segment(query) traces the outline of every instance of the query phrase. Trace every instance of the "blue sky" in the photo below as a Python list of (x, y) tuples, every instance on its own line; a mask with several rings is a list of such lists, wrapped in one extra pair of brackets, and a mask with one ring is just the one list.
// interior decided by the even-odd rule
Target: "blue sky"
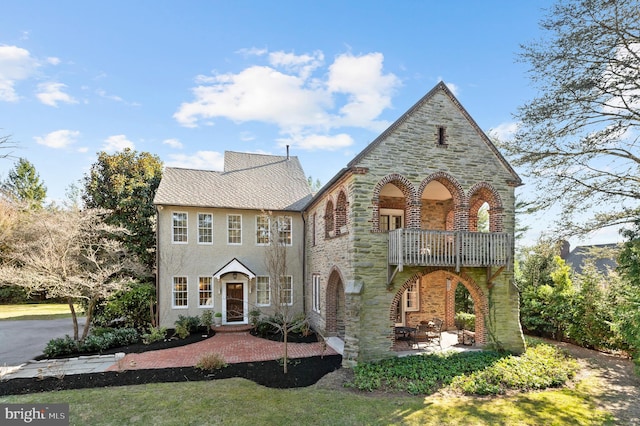
[[(519, 46), (540, 37), (538, 22), (552, 1), (322, 1), (113, 1), (106, 2), (3, 0), (0, 16), (0, 135), (10, 135), (19, 148), (12, 153), (33, 163), (48, 188), (49, 199), (62, 200), (66, 187), (84, 177), (99, 151), (115, 152), (126, 147), (157, 154), (166, 165), (220, 170), (225, 149), (283, 155), (288, 144), (308, 175), (325, 183), (383, 130), (441, 80), (446, 82), (482, 129), (506, 137), (514, 127), (513, 112), (535, 94), (528, 81), (526, 64), (516, 62)], [(534, 218), (531, 240), (549, 223)], [(4, 179), (14, 163), (0, 159), (0, 179)], [(617, 235), (594, 235), (592, 242), (612, 241)]]

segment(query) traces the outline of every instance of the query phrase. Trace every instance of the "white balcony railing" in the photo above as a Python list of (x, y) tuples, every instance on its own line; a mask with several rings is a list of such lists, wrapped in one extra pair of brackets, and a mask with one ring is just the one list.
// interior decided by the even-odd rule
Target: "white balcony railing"
[(457, 231), (443, 231), (408, 229), (398, 229), (389, 232), (388, 259), (389, 265), (397, 265), (400, 272), (404, 265), (419, 266), (444, 266), (455, 267), (457, 271), (462, 267), (511, 266), (513, 249), (513, 235), (506, 233), (488, 233)]

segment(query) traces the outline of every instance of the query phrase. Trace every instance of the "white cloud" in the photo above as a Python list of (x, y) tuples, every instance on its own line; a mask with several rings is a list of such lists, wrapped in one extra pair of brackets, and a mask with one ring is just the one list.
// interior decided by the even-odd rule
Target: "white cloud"
[(43, 137), (34, 137), (37, 143), (48, 147), (57, 149), (61, 148), (65, 148), (76, 142), (76, 140), (79, 136), (81, 132), (77, 131), (64, 129), (55, 131), (49, 133)]
[(391, 106), (391, 96), (395, 88), (400, 85), (400, 80), (393, 74), (384, 74), (382, 68), (384, 58), (381, 53), (372, 53), (367, 55), (355, 56), (348, 54), (339, 55), (329, 69), (329, 77), (327, 85), (330, 92), (347, 94), (349, 100), (340, 110), (343, 115), (340, 121), (342, 125), (353, 126), (372, 129), (377, 131), (388, 127), (388, 122), (375, 121), (383, 110)]
[(222, 117), (238, 122), (255, 121), (273, 123), (284, 128), (315, 125), (328, 119), (321, 106), (327, 102), (325, 93), (304, 87), (304, 80), (297, 76), (282, 73), (270, 67), (262, 66), (253, 66), (235, 74), (224, 74), (213, 76), (209, 85), (202, 84), (192, 89), (195, 98), (193, 102), (183, 103), (173, 117), (181, 124), (188, 127), (196, 127), (198, 120)]
[(500, 123), (497, 127), (489, 129), (488, 134), (490, 137), (494, 137), (501, 141), (506, 141), (511, 140), (517, 131), (520, 123), (514, 122), (507, 122), (505, 123)]
[(105, 90), (101, 89), (97, 89), (96, 92), (98, 95), (106, 99), (113, 100), (119, 102), (124, 102), (124, 100), (120, 97), (116, 95), (109, 95)]
[(265, 48), (259, 48), (253, 47), (251, 48), (247, 48), (239, 49), (239, 50), (235, 52), (244, 56), (244, 57), (253, 56), (262, 56), (268, 53), (268, 50)]
[(214, 151), (199, 151), (192, 155), (180, 154), (171, 154), (168, 156), (170, 160), (166, 162), (166, 166), (175, 167), (221, 171), (224, 169), (224, 154)]
[(15, 90), (15, 85), (18, 81), (26, 79), (32, 75), (39, 66), (38, 61), (32, 58), (28, 50), (15, 46), (0, 45), (0, 101), (16, 102), (19, 98)]
[(61, 61), (59, 58), (55, 57), (49, 57), (46, 59), (47, 63), (48, 63), (52, 65), (59, 65)]
[(37, 98), (44, 104), (49, 106), (58, 107), (58, 102), (71, 103), (77, 103), (77, 100), (68, 94), (62, 91), (67, 87), (64, 83), (50, 82), (38, 84), (38, 89), (39, 93), (36, 94)]
[(166, 139), (161, 143), (168, 145), (172, 148), (177, 149), (182, 149), (183, 147), (183, 145), (178, 139), (174, 138), (169, 138), (171, 139)]
[[(253, 121), (275, 124), (285, 139), (292, 139), (311, 149), (334, 149), (347, 141), (342, 137), (325, 135), (324, 143), (318, 143), (318, 137), (332, 129), (349, 126), (379, 131), (387, 127), (389, 122), (377, 119), (383, 111), (391, 106), (391, 97), (394, 91), (401, 83), (395, 75), (383, 71), (383, 54), (373, 53), (357, 56), (350, 54), (339, 55), (323, 73), (324, 55), (321, 51), (300, 55), (279, 51), (267, 54), (269, 65), (253, 65), (237, 73), (202, 75), (195, 77), (196, 86), (192, 89), (193, 101), (182, 103), (173, 116), (182, 126), (191, 127), (209, 124), (212, 119), (225, 118), (239, 123)], [(239, 53), (266, 56), (266, 51), (246, 48)], [(316, 135), (302, 138), (296, 135)], [(308, 143), (300, 142), (311, 137)]]
[(111, 153), (121, 151), (127, 148), (133, 149), (135, 148), (133, 142), (129, 141), (126, 136), (121, 134), (122, 135), (115, 135), (108, 137), (105, 141), (105, 143), (102, 148), (106, 152)]

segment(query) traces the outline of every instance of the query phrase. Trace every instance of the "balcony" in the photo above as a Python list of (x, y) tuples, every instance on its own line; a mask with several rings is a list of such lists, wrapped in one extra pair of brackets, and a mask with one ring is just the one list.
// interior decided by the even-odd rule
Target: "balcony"
[(511, 267), (513, 250), (513, 235), (506, 233), (485, 233), (461, 231), (442, 231), (411, 229), (398, 229), (389, 232), (388, 257), (388, 264), (397, 266), (397, 271), (402, 271), (404, 266), (429, 266), (452, 267), (459, 271), (461, 267), (483, 267), (494, 266)]

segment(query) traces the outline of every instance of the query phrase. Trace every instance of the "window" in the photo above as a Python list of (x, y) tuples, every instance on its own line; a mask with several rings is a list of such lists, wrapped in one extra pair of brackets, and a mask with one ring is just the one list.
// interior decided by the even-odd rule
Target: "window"
[(269, 216), (264, 215), (256, 216), (256, 245), (268, 245), (270, 238), (270, 220)]
[(312, 308), (314, 312), (320, 313), (320, 275), (314, 274), (312, 277)]
[(325, 238), (331, 238), (335, 236), (334, 225), (334, 215), (333, 202), (330, 200), (328, 200), (325, 209), (325, 214), (324, 218), (325, 222)]
[(242, 244), (242, 215), (227, 215), (227, 222), (228, 230), (227, 228), (228, 240), (228, 244), (237, 245)]
[(405, 292), (404, 296), (405, 302), (405, 311), (419, 311), (419, 290), (418, 281), (414, 281)]
[(380, 214), (380, 231), (388, 231), (396, 229), (399, 229), (403, 227), (404, 211), (396, 209), (381, 209)]
[(188, 243), (188, 216), (186, 212), (174, 212), (172, 216), (173, 223), (172, 226), (172, 241), (175, 243)]
[(212, 235), (213, 227), (213, 219), (212, 214), (204, 213), (198, 213), (198, 244), (213, 244), (213, 233)]
[(180, 277), (174, 277), (173, 280), (172, 298), (173, 300), (173, 308), (188, 308), (188, 292), (187, 277), (182, 276)]
[(280, 303), (283, 305), (289, 305), (289, 306), (293, 304), (293, 291), (292, 276), (282, 276), (281, 279), (281, 286), (279, 290), (280, 296)]
[(212, 276), (199, 277), (199, 307), (213, 307), (213, 299)]
[(270, 293), (269, 276), (257, 276), (256, 281), (257, 305), (262, 306), (270, 306)]
[(316, 225), (317, 215), (315, 212), (312, 216), (312, 224), (311, 222), (312, 230), (312, 246), (315, 246), (316, 244)]
[(280, 243), (287, 246), (292, 246), (292, 218), (289, 216), (282, 216), (278, 217), (277, 221), (279, 240)]
[(439, 126), (437, 130), (438, 131), (437, 135), (438, 141), (438, 145), (446, 145), (446, 127), (442, 126)]

